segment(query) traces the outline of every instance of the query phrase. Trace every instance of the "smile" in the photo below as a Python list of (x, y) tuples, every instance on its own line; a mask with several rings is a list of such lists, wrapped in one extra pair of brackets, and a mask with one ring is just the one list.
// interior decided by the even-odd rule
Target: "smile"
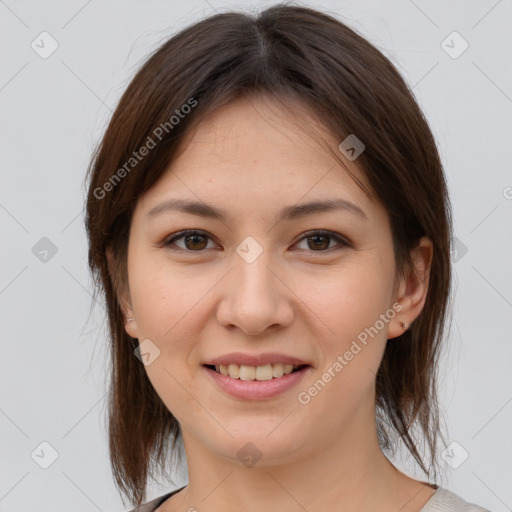
[(220, 390), (232, 397), (243, 400), (263, 400), (277, 397), (296, 386), (306, 374), (313, 370), (311, 366), (306, 364), (298, 365), (276, 363), (259, 366), (250, 366), (233, 364), (225, 365), (203, 365), (203, 368)]
[(236, 379), (247, 381), (251, 381), (255, 380), (260, 381), (265, 381), (281, 377), (301, 369), (308, 365), (298, 365), (278, 363), (274, 364), (269, 364), (258, 366), (240, 365), (232, 363), (228, 365), (207, 365), (208, 368), (213, 369), (218, 373)]

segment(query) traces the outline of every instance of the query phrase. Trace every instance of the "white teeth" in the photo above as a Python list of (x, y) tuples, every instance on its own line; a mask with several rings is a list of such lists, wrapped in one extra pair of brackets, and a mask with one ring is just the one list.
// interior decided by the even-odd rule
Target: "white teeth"
[(215, 370), (223, 375), (236, 379), (245, 380), (243, 381), (254, 380), (263, 381), (281, 377), (292, 372), (294, 368), (294, 364), (286, 364), (278, 363), (276, 364), (269, 364), (261, 366), (251, 366), (234, 364), (224, 365), (215, 365)]
[(260, 366), (256, 367), (256, 370), (255, 374), (256, 380), (260, 381), (267, 380), (271, 380), (273, 377), (273, 372), (272, 365), (268, 364), (269, 365)]
[(291, 373), (294, 367), (294, 365), (292, 364), (284, 364), (283, 366), (283, 370), (284, 374), (288, 374)]
[(240, 368), (238, 365), (234, 364), (230, 364), (228, 367), (228, 375), (234, 378), (239, 378)]
[[(242, 380), (254, 380), (256, 376), (256, 369), (255, 367), (242, 365), (239, 368), (239, 379)], [(228, 365), (231, 366), (233, 365)]]
[(278, 378), (283, 376), (284, 372), (284, 368), (283, 364), (279, 363), (274, 365), (273, 365), (272, 369), (273, 377)]

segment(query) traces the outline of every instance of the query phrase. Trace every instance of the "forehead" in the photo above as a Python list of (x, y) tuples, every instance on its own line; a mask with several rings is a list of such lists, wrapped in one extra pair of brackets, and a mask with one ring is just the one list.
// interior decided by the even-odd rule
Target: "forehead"
[(207, 116), (186, 134), (168, 170), (154, 187), (145, 194), (137, 207), (146, 213), (169, 194), (176, 198), (191, 198), (226, 207), (226, 202), (253, 210), (269, 208), (275, 203), (296, 203), (322, 199), (345, 198), (365, 210), (371, 209), (373, 202), (343, 169), (343, 164), (369, 189), (365, 175), (355, 162), (351, 162), (340, 153), (341, 164), (313, 134), (319, 135), (335, 151), (339, 143), (302, 105), (285, 108), (274, 99), (261, 95), (237, 99)]

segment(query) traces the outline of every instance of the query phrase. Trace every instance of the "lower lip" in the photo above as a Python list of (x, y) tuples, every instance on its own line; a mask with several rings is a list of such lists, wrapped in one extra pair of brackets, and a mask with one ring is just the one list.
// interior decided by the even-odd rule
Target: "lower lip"
[(297, 385), (304, 376), (312, 368), (308, 366), (301, 370), (269, 380), (263, 381), (246, 381), (229, 377), (221, 374), (207, 367), (203, 367), (219, 387), (228, 394), (236, 398), (247, 400), (261, 400), (275, 397)]

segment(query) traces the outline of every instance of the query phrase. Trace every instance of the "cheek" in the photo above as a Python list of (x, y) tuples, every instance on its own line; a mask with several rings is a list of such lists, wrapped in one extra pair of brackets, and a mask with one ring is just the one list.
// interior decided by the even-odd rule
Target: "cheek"
[(183, 361), (177, 358), (173, 358), (164, 352), (150, 365), (145, 367), (147, 375), (155, 391), (167, 408), (183, 427), (190, 428), (198, 418), (204, 416), (204, 407), (202, 407), (202, 401), (198, 399), (197, 385), (195, 381), (196, 377), (193, 372), (188, 372), (184, 366)]
[(389, 321), (393, 312), (383, 322), (380, 317), (388, 311), (388, 303), (390, 280), (389, 271), (368, 262), (335, 269), (326, 279), (312, 276), (302, 282), (296, 293), (307, 306), (314, 330), (318, 332), (315, 339), (321, 353), (322, 363), (320, 382), (318, 387), (322, 390), (316, 403), (320, 407), (332, 407), (332, 402), (338, 402), (342, 398), (348, 410), (352, 410), (373, 385), (386, 345)]
[(135, 259), (130, 279), (130, 288), (132, 303), (137, 319), (137, 325), (140, 335), (162, 341), (183, 333), (183, 326), (192, 320), (201, 321), (194, 313), (201, 304), (200, 300), (213, 285), (215, 281), (204, 275), (198, 278), (196, 270), (195, 275), (190, 275), (163, 262), (137, 265)]
[(294, 279), (293, 290), (306, 307), (303, 311), (315, 322), (315, 329), (321, 329), (325, 334), (325, 339), (331, 340), (341, 349), (367, 327), (373, 326), (381, 314), (385, 313), (388, 304), (391, 282), (389, 278), (390, 272), (369, 262), (347, 262), (342, 266), (333, 267), (329, 272), (323, 271), (316, 274), (303, 275), (301, 279)]

